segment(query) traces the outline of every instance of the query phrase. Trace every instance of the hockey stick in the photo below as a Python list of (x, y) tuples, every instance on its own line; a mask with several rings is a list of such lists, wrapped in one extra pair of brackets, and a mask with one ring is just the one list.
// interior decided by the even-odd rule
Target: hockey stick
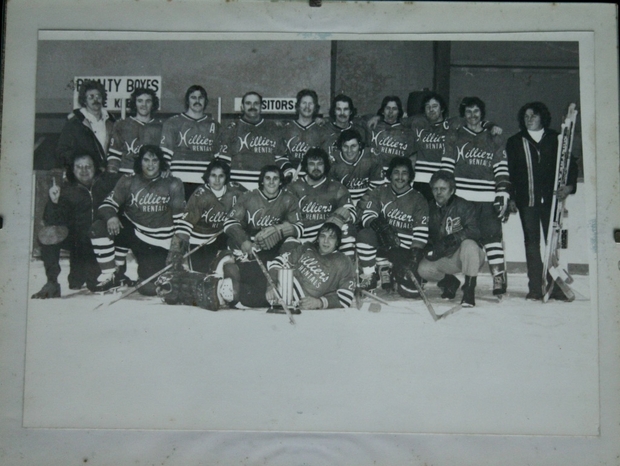
[(359, 277), (359, 260), (357, 250), (355, 252), (356, 280), (355, 297), (356, 308), (359, 310), (361, 309), (362, 305), (361, 291)]
[(423, 290), (420, 284), (413, 273), (408, 269), (407, 274), (412, 281), (419, 292), (421, 297), (422, 297), (423, 301), (432, 317), (434, 321), (437, 321), (439, 318), (435, 312), (433, 307)]
[(281, 294), (278, 290), (272, 278), (269, 274), (265, 266), (258, 256), (257, 251), (253, 249), (252, 252), (261, 270), (265, 276), (269, 284), (273, 289), (279, 301), (289, 318), (290, 323), (294, 325), (295, 321), (293, 317), (289, 307), (286, 303)]
[[(132, 294), (136, 291), (141, 287), (150, 282), (156, 278), (160, 275), (172, 268), (175, 265), (171, 263), (159, 271), (130, 288), (121, 294), (119, 297), (112, 300), (107, 303), (101, 303), (92, 310), (95, 310), (106, 304), (106, 308)], [(208, 243), (204, 243), (189, 251), (183, 255), (182, 260), (188, 257)]]

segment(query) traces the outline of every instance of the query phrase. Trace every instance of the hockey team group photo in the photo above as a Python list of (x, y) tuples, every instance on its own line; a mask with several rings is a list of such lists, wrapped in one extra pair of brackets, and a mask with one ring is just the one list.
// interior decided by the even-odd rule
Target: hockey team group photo
[[(189, 305), (211, 310), (262, 308), (292, 316), (306, 310), (395, 305), (428, 310), (435, 321), (442, 316), (433, 306), (449, 303), (447, 315), (483, 302), (499, 304), (507, 297), (533, 303), (564, 302), (587, 298), (588, 256), (581, 244), (584, 227), (568, 216), (575, 195), (583, 206), (583, 167), (580, 137), (578, 62), (572, 55), (554, 57), (552, 45), (534, 43), (510, 73), (522, 86), (489, 86), (494, 64), (465, 66), (457, 60), (479, 60), (474, 51), (449, 43), (428, 43), (435, 51), (434, 60), (410, 62), (411, 56), (391, 57), (392, 63), (429, 69), (396, 78), (375, 67), (390, 43), (371, 44), (364, 70), (357, 44), (338, 43), (339, 61), (316, 73), (329, 79), (318, 86), (310, 70), (298, 69), (287, 78), (268, 68), (273, 56), (255, 63), (262, 76), (239, 71), (239, 86), (231, 74), (225, 88), (213, 90), (223, 65), (205, 72), (161, 70), (154, 76), (130, 76), (128, 64), (107, 67), (101, 62), (91, 70), (76, 60), (88, 50), (72, 52), (51, 43), (41, 43), (73, 66), (51, 68), (51, 58), (40, 59), (39, 74), (47, 66), (66, 87), (54, 91), (40, 75), (35, 143), (34, 266), (42, 263), (45, 278), (30, 295), (32, 299), (66, 298), (76, 293), (91, 296), (93, 305), (126, 305), (142, 296), (166, 305)], [(218, 61), (240, 63), (222, 54), (226, 42), (214, 46)], [(266, 80), (287, 82), (285, 90), (263, 85)], [(542, 64), (547, 53), (565, 67)], [(567, 82), (555, 95), (551, 83), (561, 79)], [(501, 61), (501, 46), (490, 51)], [(576, 274), (585, 277), (573, 289)]]

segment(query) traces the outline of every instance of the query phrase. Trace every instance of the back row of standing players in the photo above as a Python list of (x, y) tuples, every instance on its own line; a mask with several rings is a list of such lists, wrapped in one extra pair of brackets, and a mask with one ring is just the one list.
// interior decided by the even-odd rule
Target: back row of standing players
[[(68, 123), (59, 140), (57, 158), (60, 165), (70, 165), (77, 154), (88, 153), (111, 174), (134, 174), (136, 156), (142, 146), (159, 146), (172, 176), (183, 182), (185, 202), (172, 202), (169, 193), (159, 193), (129, 177), (121, 178), (99, 210), (107, 222), (90, 233), (103, 274), (116, 280), (131, 242), (118, 241), (115, 249), (111, 243), (128, 224), (142, 242), (169, 251), (167, 261), (177, 260), (190, 244), (209, 243), (201, 255), (192, 255), (194, 268), (205, 271), (214, 253), (225, 247), (229, 238), (247, 255), (254, 248), (266, 250), (288, 237), (303, 242), (314, 241), (323, 222), (336, 223), (343, 231), (341, 250), (351, 256), (358, 250), (363, 287), (375, 287), (377, 247), (397, 246), (390, 260), (415, 266), (428, 242), (428, 202), (434, 202), (429, 180), (440, 168), (454, 174), (458, 196), (475, 203), (480, 237), (493, 277), (493, 294), (501, 295), (507, 291), (501, 225), (507, 213), (510, 186), (507, 160), (500, 128), (485, 122), (485, 103), (475, 97), (462, 99), (459, 118), (447, 119), (445, 101), (433, 92), (422, 101), (423, 114), (405, 119), (399, 97), (385, 96), (376, 116), (358, 117), (351, 98), (342, 94), (333, 99), (327, 122), (317, 117), (320, 109), (316, 92), (306, 89), (297, 93), (296, 120), (282, 122), (264, 119), (261, 114), (262, 96), (252, 91), (242, 97), (242, 117), (223, 127), (205, 112), (208, 101), (207, 92), (200, 86), (190, 86), (185, 95), (185, 111), (163, 122), (155, 117), (159, 104), (156, 94), (148, 89), (137, 89), (131, 96), (131, 116), (110, 126), (112, 116), (103, 111), (104, 124), (97, 131), (86, 110), (91, 101), (105, 102), (105, 90), (95, 81), (82, 84), (83, 108), (74, 112), (74, 117), (94, 133), (93, 141), (75, 136)], [(282, 198), (293, 197), (273, 213), (273, 199), (268, 199), (265, 166), (278, 174), (276, 193), (279, 197), (282, 185), (289, 183)], [(398, 281), (398, 289), (404, 296), (417, 297), (417, 290), (405, 279)], [(170, 210), (172, 224), (159, 226), (152, 221), (164, 210)], [(131, 204), (143, 213), (126, 215)], [(388, 172), (391, 160), (402, 161)], [(138, 274), (145, 279), (153, 267)], [(390, 240), (385, 229), (397, 234)], [(243, 194), (259, 185), (261, 190)]]

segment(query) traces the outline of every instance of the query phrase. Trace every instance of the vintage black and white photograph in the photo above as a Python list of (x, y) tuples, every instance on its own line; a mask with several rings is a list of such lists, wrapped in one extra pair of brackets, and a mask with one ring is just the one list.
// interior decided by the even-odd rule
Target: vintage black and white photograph
[(601, 431), (599, 224), (597, 166), (602, 149), (596, 142), (594, 36), (580, 31), (476, 34), (350, 33), (130, 31), (38, 28), (32, 63), (34, 112), (30, 116), (30, 151), (21, 155), (32, 184), (18, 188), (25, 198), (21, 263), (25, 270), (22, 428), (35, 430), (129, 430), (329, 434), (596, 437)]

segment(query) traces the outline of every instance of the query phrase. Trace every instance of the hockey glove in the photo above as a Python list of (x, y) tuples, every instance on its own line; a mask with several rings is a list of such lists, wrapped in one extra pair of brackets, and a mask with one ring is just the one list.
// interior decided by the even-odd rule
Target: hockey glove
[(435, 244), (431, 250), (426, 253), (426, 259), (430, 261), (436, 261), (443, 257), (447, 257), (452, 255), (460, 247), (460, 243), (454, 234), (450, 234), (441, 239)]
[(269, 226), (258, 232), (255, 237), (255, 241), (262, 250), (269, 250), (276, 246), (283, 238), (279, 229), (275, 226)]
[(381, 218), (375, 218), (370, 224), (370, 226), (376, 233), (381, 247), (389, 249), (396, 248), (400, 245), (400, 241), (396, 233), (392, 227), (385, 219)]
[(388, 258), (393, 265), (392, 271), (396, 282), (405, 286), (408, 288), (415, 289), (415, 286), (413, 282), (408, 276), (408, 272), (412, 272), (420, 284), (421, 282), (421, 278), (417, 271), (420, 262), (424, 256), (424, 251), (419, 248), (415, 248), (408, 250), (399, 248), (389, 251)]
[(510, 196), (508, 192), (504, 191), (498, 191), (496, 195), (493, 205), (496, 212), (498, 216), (503, 222), (507, 221), (509, 215), (508, 206), (510, 200)]
[(166, 265), (173, 264), (173, 269), (180, 270), (183, 268), (182, 263), (184, 254), (188, 251), (189, 247), (189, 240), (181, 237), (177, 235), (172, 238), (170, 249), (168, 255), (166, 259)]

